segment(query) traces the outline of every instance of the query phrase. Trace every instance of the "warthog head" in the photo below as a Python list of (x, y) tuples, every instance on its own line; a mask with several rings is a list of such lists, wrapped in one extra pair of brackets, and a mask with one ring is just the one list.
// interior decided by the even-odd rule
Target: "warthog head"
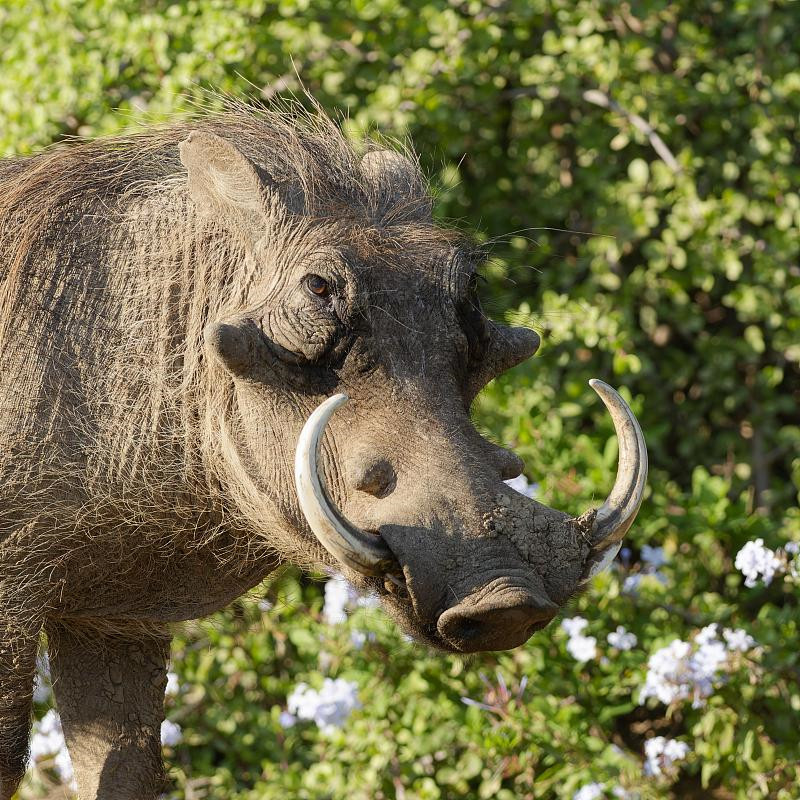
[(404, 626), (435, 647), (462, 652), (515, 648), (544, 626), (587, 579), (613, 558), (640, 505), (646, 479), (647, 455), (639, 425), (617, 392), (599, 381), (591, 382), (611, 413), (620, 445), (620, 464), (614, 489), (600, 509), (572, 518), (511, 490), (504, 482), (522, 473), (521, 459), (478, 434), (469, 417), (470, 406), (483, 385), (536, 352), (540, 339), (533, 330), (500, 326), (484, 316), (477, 300), (475, 274), (480, 255), (464, 238), (433, 223), (430, 199), (412, 158), (376, 148), (359, 158), (341, 144), (326, 164), (317, 151), (320, 133), (296, 134), (281, 171), (254, 156), (257, 148), (227, 139), (224, 130), (199, 129), (180, 144), (191, 201), (237, 240), (248, 280), (230, 290), (238, 304), (205, 327), (205, 351), (236, 387), (225, 427), (226, 447), (257, 490), (280, 506), (297, 542), (295, 553), (306, 550), (311, 561), (319, 551), (317, 540), (353, 582), (382, 596), (386, 608)]

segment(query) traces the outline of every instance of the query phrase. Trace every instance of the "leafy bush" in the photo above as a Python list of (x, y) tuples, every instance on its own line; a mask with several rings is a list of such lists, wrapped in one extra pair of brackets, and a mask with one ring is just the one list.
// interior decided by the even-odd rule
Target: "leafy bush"
[[(438, 188), (440, 216), (476, 229), (487, 247), (488, 312), (536, 326), (545, 337), (540, 356), (489, 386), (476, 404), (476, 422), (491, 436), (518, 449), (544, 501), (576, 511), (608, 489), (616, 453), (609, 423), (585, 384), (594, 375), (622, 386), (643, 424), (652, 458), (651, 489), (624, 559), (570, 607), (573, 633), (554, 625), (514, 652), (463, 660), (431, 654), (408, 642), (373, 609), (357, 608), (347, 623), (325, 623), (321, 583), (287, 572), (266, 586), (271, 612), (247, 600), (180, 636), (173, 655), (181, 691), (167, 700), (170, 718), (182, 727), (182, 741), (171, 746), (173, 795), (216, 798), (335, 798), (614, 797), (737, 797), (796, 798), (800, 781), (798, 587), (783, 547), (800, 539), (800, 424), (800, 207), (797, 129), (800, 107), (800, 17), (790, 0), (611, 3), (604, 0), (406, 0), (270, 0), (150, 2), (53, 0), (44, 6), (9, 0), (0, 9), (3, 67), (0, 71), (0, 151), (27, 153), (66, 136), (107, 134), (140, 120), (159, 121), (196, 103), (219, 104), (203, 87), (267, 97), (305, 84), (327, 108), (349, 109), (349, 130), (410, 134)], [(341, 727), (322, 730), (309, 720), (289, 724), (287, 699), (301, 682), (321, 691), (325, 677), (356, 683), (360, 704)], [(781, 558), (780, 573), (767, 586), (753, 567), (765, 551), (748, 550), (749, 588), (733, 560), (746, 543), (760, 538)], [(334, 716), (354, 699), (344, 682), (325, 686)], [(666, 700), (640, 697), (645, 685)]]

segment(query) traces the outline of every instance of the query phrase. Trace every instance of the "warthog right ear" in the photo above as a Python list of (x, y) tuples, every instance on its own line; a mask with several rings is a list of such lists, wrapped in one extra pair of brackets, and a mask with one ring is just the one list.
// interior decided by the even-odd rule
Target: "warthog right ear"
[(371, 181), (377, 190), (378, 212), (382, 213), (386, 207), (392, 207), (397, 215), (430, 223), (432, 215), (432, 202), (426, 191), (425, 185), (418, 164), (405, 154), (389, 149), (374, 149), (366, 152), (361, 159), (360, 166), (362, 171)]
[(268, 204), (279, 202), (265, 184), (253, 163), (232, 143), (216, 134), (205, 131), (194, 131), (179, 145), (180, 159), (187, 170), (189, 195), (203, 214), (217, 217), (235, 232), (243, 236), (247, 243), (257, 240), (263, 234), (268, 210)]

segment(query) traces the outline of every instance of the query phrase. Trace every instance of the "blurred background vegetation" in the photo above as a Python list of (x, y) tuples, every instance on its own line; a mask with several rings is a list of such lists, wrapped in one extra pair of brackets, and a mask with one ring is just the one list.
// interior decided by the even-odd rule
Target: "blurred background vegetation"
[[(659, 0), (636, 2), (533, 0), (181, 0), (5, 0), (0, 9), (0, 154), (28, 154), (66, 138), (103, 135), (221, 102), (209, 90), (264, 101), (306, 88), (356, 137), (377, 129), (412, 140), (438, 192), (438, 216), (474, 231), (488, 248), (486, 312), (538, 328), (544, 339), (539, 355), (488, 387), (476, 405), (476, 423), (492, 437), (517, 448), (543, 501), (577, 512), (609, 489), (616, 452), (610, 423), (585, 382), (596, 376), (624, 389), (645, 429), (651, 455), (651, 488), (625, 558), (566, 613), (584, 615), (601, 647), (596, 658), (579, 663), (566, 651), (564, 631), (553, 625), (516, 652), (462, 661), (427, 653), (405, 639), (373, 609), (358, 609), (347, 623), (329, 626), (321, 616), (323, 582), (287, 571), (262, 589), (271, 611), (250, 598), (180, 636), (173, 661), (182, 690), (167, 703), (184, 736), (170, 751), (172, 796), (192, 798), (572, 798), (589, 784), (601, 787), (592, 797), (800, 797), (799, 588), (789, 577), (746, 589), (732, 561), (744, 543), (759, 536), (773, 549), (800, 538), (800, 146), (800, 12), (790, 0)], [(638, 702), (651, 652), (714, 622), (746, 629), (759, 644), (702, 704)], [(287, 696), (300, 680), (319, 686), (324, 675), (355, 680), (363, 707), (335, 732), (279, 723)], [(643, 774), (644, 743), (657, 734), (688, 743), (689, 755), (662, 775)], [(617, 652), (604, 638), (619, 624), (638, 635), (636, 648)], [(663, 547), (664, 564), (655, 571), (639, 556), (643, 544)], [(464, 696), (498, 707), (491, 711), (461, 702)], [(374, 634), (357, 647), (351, 633)]]

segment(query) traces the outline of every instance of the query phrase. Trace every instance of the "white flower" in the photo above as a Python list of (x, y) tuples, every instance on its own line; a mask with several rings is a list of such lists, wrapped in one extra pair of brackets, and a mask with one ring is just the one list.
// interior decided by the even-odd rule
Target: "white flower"
[(570, 638), (567, 643), (567, 649), (572, 656), (579, 662), (584, 662), (595, 658), (597, 654), (596, 643), (597, 641), (595, 637), (578, 635)]
[(684, 759), (690, 750), (686, 743), (659, 736), (646, 741), (644, 746), (645, 756), (644, 770), (646, 775), (653, 776), (661, 775), (666, 770), (670, 769), (674, 762)]
[(628, 594), (636, 594), (643, 579), (651, 577), (663, 585), (666, 585), (668, 581), (666, 576), (658, 570), (650, 570), (648, 567), (644, 572), (633, 574), (626, 577), (622, 587), (622, 592)]
[(782, 563), (771, 549), (764, 546), (763, 539), (757, 538), (756, 540), (748, 542), (740, 549), (735, 559), (735, 567), (741, 571), (745, 577), (745, 586), (752, 588), (757, 584), (760, 575), (765, 585), (769, 585), (775, 575), (782, 567)]
[(628, 632), (624, 626), (618, 626), (615, 631), (608, 634), (607, 639), (608, 643), (619, 650), (630, 650), (637, 644), (638, 640), (635, 634)]
[(689, 752), (689, 746), (684, 742), (672, 739), (667, 739), (664, 744), (663, 751), (663, 755), (668, 761), (673, 762), (679, 760), (683, 760)]
[(342, 726), (352, 711), (361, 707), (357, 692), (357, 684), (346, 680), (325, 678), (321, 691), (315, 690), (304, 683), (299, 683), (287, 699), (288, 711), (299, 719), (313, 720), (323, 733)]
[(361, 649), (367, 641), (374, 641), (376, 637), (373, 632), (366, 632), (355, 630), (350, 633), (350, 640), (353, 647), (357, 650)]
[(582, 786), (573, 796), (573, 800), (596, 800), (602, 796), (603, 792), (603, 784), (595, 782)]
[(685, 661), (689, 655), (691, 648), (689, 643), (674, 639), (672, 643), (654, 652), (648, 660), (648, 672), (646, 676), (644, 687), (640, 690), (639, 702), (643, 704), (648, 697), (655, 697), (661, 702), (667, 705), (678, 699), (683, 699), (689, 696), (690, 686)]
[(589, 623), (585, 618), (579, 616), (575, 616), (571, 618), (566, 618), (562, 620), (560, 627), (566, 632), (569, 637), (579, 636)]
[(622, 592), (626, 594), (636, 594), (637, 592), (643, 576), (642, 574), (634, 574), (626, 577), (623, 583)]
[(566, 645), (568, 651), (578, 662), (584, 662), (595, 658), (597, 655), (596, 645), (597, 641), (595, 637), (589, 636), (583, 636), (582, 631), (587, 627), (588, 622), (585, 618), (578, 616), (562, 620), (561, 627), (567, 634), (569, 638)]
[(63, 734), (59, 715), (55, 709), (50, 709), (41, 720), (35, 722), (32, 729), (30, 743), (30, 756), (33, 763), (56, 754), (66, 746)]
[(37, 703), (47, 703), (53, 694), (50, 686), (51, 678), (49, 659), (47, 651), (45, 651), (37, 658), (36, 669), (36, 674), (34, 680), (33, 700)]
[(357, 601), (358, 595), (353, 586), (341, 575), (336, 574), (326, 582), (324, 591), (325, 597), (323, 609), (323, 617), (325, 622), (330, 625), (343, 624), (347, 620), (346, 610)]
[(283, 729), (287, 729), (292, 727), (297, 723), (297, 718), (291, 713), (287, 711), (282, 711), (279, 716), (279, 723)]
[(718, 638), (718, 634), (717, 631), (718, 627), (717, 623), (713, 623), (704, 627), (695, 635), (694, 640), (696, 644), (701, 645), (705, 644)]
[(46, 703), (50, 700), (52, 693), (51, 687), (44, 682), (44, 678), (40, 673), (36, 673), (34, 680), (33, 699), (35, 703)]
[(180, 687), (179, 679), (176, 673), (169, 671), (167, 674), (167, 682), (165, 692), (165, 696), (170, 697), (179, 695)]
[(617, 798), (621, 800), (628, 800), (631, 796), (630, 792), (620, 786), (615, 786), (612, 790), (612, 794)]
[(181, 743), (183, 736), (181, 726), (169, 720), (163, 720), (161, 726), (161, 739), (162, 745), (173, 747)]
[(716, 641), (704, 642), (699, 646), (692, 657), (691, 664), (696, 679), (712, 681), (721, 667), (727, 660), (728, 655), (726, 647), (722, 642), (715, 640)]
[(323, 620), (330, 625), (336, 625), (344, 623), (347, 618), (347, 610), (357, 607), (371, 609), (379, 607), (380, 603), (378, 596), (374, 593), (363, 596), (359, 595), (358, 591), (340, 574), (335, 574), (325, 584), (325, 599), (323, 609)]
[(266, 613), (273, 609), (273, 604), (269, 599), (263, 598), (258, 601), (257, 607), (262, 613)]
[(663, 547), (652, 547), (644, 544), (641, 549), (641, 558), (650, 569), (655, 570), (667, 563), (667, 559), (664, 555)]
[(800, 554), (800, 542), (791, 541), (784, 544), (784, 549), (786, 553), (794, 555)]
[(504, 481), (511, 489), (527, 497), (532, 498), (534, 497), (540, 488), (538, 483), (529, 483), (526, 477), (522, 474), (515, 478)]
[(55, 757), (54, 762), (55, 770), (59, 777), (62, 783), (71, 787), (73, 791), (77, 791), (77, 783), (75, 779), (73, 767), (69, 754), (65, 746), (58, 751)]
[(744, 652), (756, 646), (756, 640), (748, 634), (742, 629), (734, 629), (725, 628), (723, 631), (723, 636), (727, 644), (729, 650)]

